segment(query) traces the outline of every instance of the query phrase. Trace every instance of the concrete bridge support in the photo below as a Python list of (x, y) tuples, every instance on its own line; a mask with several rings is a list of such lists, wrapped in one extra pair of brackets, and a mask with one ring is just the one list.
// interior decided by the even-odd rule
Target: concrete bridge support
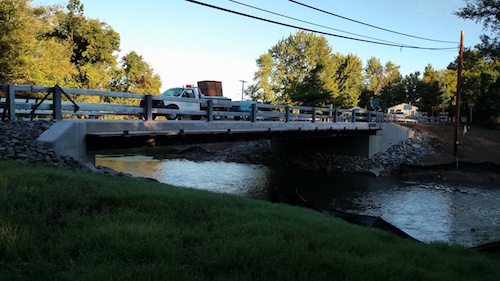
[(391, 146), (414, 136), (413, 130), (394, 123), (384, 123), (381, 130), (374, 131), (375, 135), (347, 135), (332, 137), (309, 138), (293, 139), (275, 139), (271, 140), (271, 148), (275, 151), (294, 153), (295, 152), (314, 152), (350, 156), (354, 156), (369, 157), (380, 152), (386, 152)]
[(85, 140), (87, 131), (86, 126), (86, 122), (82, 122), (66, 119), (58, 121), (53, 125), (38, 138), (39, 141), (48, 145), (54, 149), (57, 153), (73, 157), (76, 160), (82, 163), (95, 163), (93, 155), (87, 155), (86, 143)]

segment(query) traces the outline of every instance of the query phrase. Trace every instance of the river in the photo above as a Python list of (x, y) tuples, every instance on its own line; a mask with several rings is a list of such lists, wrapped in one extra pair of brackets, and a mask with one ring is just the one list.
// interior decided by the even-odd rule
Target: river
[(197, 162), (181, 159), (157, 160), (147, 156), (96, 156), (96, 164), (139, 177), (153, 178), (167, 184), (232, 194), (265, 200), (270, 200), (275, 188), (285, 195), (290, 195), (298, 191), (312, 204), (323, 209), (333, 207), (345, 211), (380, 216), (418, 240), (426, 242), (441, 241), (468, 246), (472, 246), (500, 240), (500, 188), (486, 184), (482, 185), (433, 182), (412, 182), (390, 177), (377, 177), (349, 174), (335, 174), (317, 171), (285, 169), (258, 165), (207, 161)]

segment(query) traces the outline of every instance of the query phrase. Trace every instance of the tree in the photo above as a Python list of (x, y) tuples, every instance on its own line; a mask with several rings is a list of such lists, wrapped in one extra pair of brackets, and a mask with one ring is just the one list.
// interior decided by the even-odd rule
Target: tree
[(122, 91), (144, 94), (148, 94), (159, 95), (160, 93), (161, 81), (159, 75), (153, 73), (153, 69), (148, 63), (144, 61), (142, 56), (138, 55), (136, 52), (132, 51), (122, 58), (122, 67), (124, 71), (124, 75), (121, 81), (123, 87)]
[(338, 66), (334, 80), (336, 83), (337, 92), (334, 92), (332, 104), (333, 104), (337, 107), (344, 108), (349, 108), (357, 105), (360, 97), (362, 85), (362, 74), (363, 68), (361, 59), (355, 55), (349, 54), (345, 56), (338, 53), (333, 56), (334, 61), (337, 61)]
[(288, 38), (281, 40), (274, 46), (269, 49), (268, 53), (261, 55), (257, 61), (258, 69), (254, 77), (259, 90), (253, 90), (252, 98), (262, 100), (266, 102), (313, 106), (319, 106), (323, 107), (332, 104), (336, 107), (351, 107), (357, 105), (361, 91), (362, 75), (363, 66), (360, 59), (354, 55), (332, 54), (332, 49), (328, 44), (326, 38), (306, 31), (300, 31), (295, 34), (291, 34)]
[(22, 83), (32, 75), (30, 66), (33, 62), (33, 58), (32, 54), (35, 49), (36, 43), (37, 23), (31, 14), (30, 8), (26, 1), (6, 0), (0, 2), (0, 80), (3, 83)]
[(500, 61), (490, 60), (483, 57), (479, 51), (473, 50), (469, 50), (464, 53), (464, 64), (462, 90), (462, 111), (466, 113), (468, 109), (467, 106), (468, 102), (472, 102), (475, 104), (476, 120), (487, 122), (491, 116), (500, 116), (500, 110), (498, 102), (500, 100), (499, 89), (497, 88), (500, 83)]
[(498, 35), (500, 35), (500, 0), (466, 0), (466, 6), (460, 9), (454, 14), (464, 19), (474, 20), (477, 23), (482, 22), (483, 26), (483, 30), (491, 31), (496, 37), (491, 37), (485, 34), (480, 37), (482, 43), (476, 46), (476, 47), (482, 55), (492, 58), (496, 60), (500, 60), (500, 42), (498, 39)]
[[(400, 67), (389, 61), (383, 66), (379, 59), (372, 57), (367, 62), (364, 72), (364, 83), (360, 98), (360, 105), (365, 107), (374, 109), (377, 108), (383, 109), (383, 104), (391, 104), (397, 101), (404, 102), (405, 100), (400, 98), (405, 94), (400, 90), (404, 89), (400, 85), (402, 77), (399, 71)], [(379, 106), (374, 105), (372, 101), (378, 100)]]
[(254, 100), (261, 100), (265, 103), (276, 104), (278, 96), (274, 88), (277, 82), (272, 79), (277, 79), (273, 74), (274, 70), (274, 62), (270, 53), (267, 53), (260, 56), (256, 61), (257, 65), (259, 67), (254, 76), (254, 80), (258, 81), (255, 85), (259, 87), (263, 91), (258, 91), (252, 90), (256, 94), (249, 96)]
[(110, 75), (116, 66), (116, 58), (113, 53), (119, 51), (119, 47), (120, 39), (118, 34), (108, 25), (95, 19), (88, 19), (83, 15), (84, 11), (84, 7), (79, 0), (70, 0), (67, 6), (68, 14), (61, 11), (56, 13), (59, 23), (49, 35), (50, 36), (69, 41), (73, 47), (73, 53), (71, 59), (78, 71), (77, 81), (83, 88), (99, 90), (106, 90), (110, 88), (109, 82), (111, 79)]
[[(267, 54), (261, 55), (257, 61), (259, 69), (255, 76), (259, 85), (262, 89), (264, 93), (266, 101), (286, 103), (302, 104), (306, 101), (321, 100), (321, 104), (326, 102), (321, 99), (310, 96), (315, 94), (323, 95), (324, 92), (332, 92), (334, 83), (330, 79), (335, 76), (335, 71), (332, 67), (331, 58), (331, 48), (328, 44), (326, 38), (306, 31), (300, 31), (295, 34), (291, 34), (288, 38), (281, 40), (274, 46), (270, 48)], [(312, 87), (319, 87), (321, 91), (308, 91), (307, 97), (304, 101), (304, 93), (299, 92), (304, 89), (312, 89)]]
[(331, 99), (330, 91), (326, 88), (323, 82), (322, 74), (324, 66), (320, 65), (311, 70), (309, 74), (302, 81), (296, 85), (292, 85), (290, 92), (290, 98), (295, 104), (313, 106), (319, 106), (324, 107)]
[(402, 79), (402, 75), (401, 75), (399, 70), (400, 66), (394, 64), (390, 61), (388, 61), (385, 66), (384, 71), (384, 80), (383, 87), (387, 86), (388, 85), (394, 85), (400, 83)]
[(367, 90), (371, 92), (376, 96), (378, 96), (383, 86), (383, 80), (384, 68), (379, 59), (375, 57), (371, 57), (367, 62), (365, 70), (365, 83)]
[(28, 1), (5, 0), (0, 2), (0, 83), (8, 83), (50, 85), (72, 86), (73, 76), (77, 73), (70, 61), (72, 47), (68, 42), (42, 36), (51, 29), (54, 23), (54, 12), (58, 7), (41, 7), (31, 8)]

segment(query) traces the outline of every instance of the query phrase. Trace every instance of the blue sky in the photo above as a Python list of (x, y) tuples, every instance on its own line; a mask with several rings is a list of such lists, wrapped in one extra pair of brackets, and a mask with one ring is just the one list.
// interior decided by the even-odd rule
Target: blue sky
[[(162, 78), (162, 91), (172, 87), (195, 83), (201, 80), (213, 80), (222, 81), (224, 95), (236, 100), (241, 99), (242, 79), (252, 83), (256, 67), (255, 60), (280, 40), (298, 31), (292, 28), (280, 26), (243, 17), (180, 0), (80, 0), (84, 5), (84, 15), (104, 21), (121, 35), (121, 55), (133, 50), (144, 58)], [(464, 46), (469, 47), (479, 44), (479, 36), (482, 32), (482, 26), (471, 21), (465, 21), (451, 14), (466, 4), (461, 0), (415, 0), (356, 0), (344, 1), (298, 0), (303, 3), (346, 17), (403, 33), (446, 41), (455, 41), (457, 44), (445, 44), (414, 39), (378, 30), (305, 8), (285, 0), (237, 0), (239, 2), (333, 28), (408, 45), (427, 47), (458, 47), (461, 29), (465, 31)], [(384, 65), (389, 60), (399, 66), (403, 75), (423, 70), (429, 62), (436, 69), (443, 69), (456, 58), (458, 51), (431, 51), (382, 46), (326, 36), (334, 52), (345, 54), (352, 53), (361, 58), (364, 65), (371, 56), (379, 58)], [(354, 36), (284, 18), (246, 7), (227, 0), (198, 0), (205, 3), (289, 24), (346, 36)], [(66, 6), (68, 1), (48, 0), (34, 0), (32, 6), (60, 4)]]

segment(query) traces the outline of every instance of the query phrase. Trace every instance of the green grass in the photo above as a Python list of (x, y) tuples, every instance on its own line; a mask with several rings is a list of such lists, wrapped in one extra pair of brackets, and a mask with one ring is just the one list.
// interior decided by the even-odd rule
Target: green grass
[(500, 258), (483, 255), (468, 249), (442, 244), (424, 244), (402, 239), (385, 232), (359, 227), (313, 211), (228, 195), (224, 195), (116, 176), (44, 167), (17, 161), (1, 160), (0, 165), (0, 280), (496, 280), (500, 280)]

